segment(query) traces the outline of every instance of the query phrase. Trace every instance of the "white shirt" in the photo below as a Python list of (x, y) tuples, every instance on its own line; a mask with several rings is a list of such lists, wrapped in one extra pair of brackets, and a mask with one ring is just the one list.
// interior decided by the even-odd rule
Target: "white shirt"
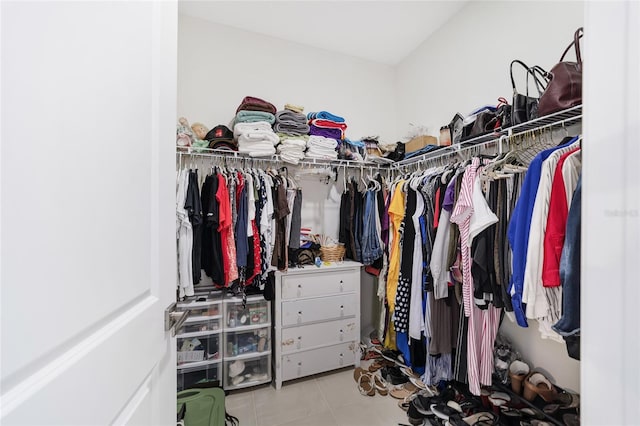
[(188, 213), (184, 207), (187, 194), (189, 175), (189, 169), (182, 169), (178, 176), (178, 184), (176, 196), (176, 203), (178, 250), (178, 280), (179, 296), (181, 299), (187, 296), (194, 296), (193, 284), (192, 261), (193, 229), (188, 217)]
[[(535, 318), (541, 321), (554, 322), (559, 319), (561, 307), (561, 287), (544, 289), (542, 282), (542, 274), (544, 247), (544, 236), (545, 232), (554, 173), (560, 157), (580, 145), (576, 142), (568, 147), (556, 150), (542, 163), (542, 169), (531, 220), (524, 278), (522, 302), (527, 304), (526, 313), (527, 318)], [(541, 324), (540, 329), (542, 337), (562, 341), (561, 337), (551, 330), (550, 324)]]
[[(425, 329), (425, 318), (422, 311), (422, 299), (423, 289), (422, 283), (423, 261), (421, 230), (419, 219), (423, 214), (425, 205), (423, 195), (418, 191), (416, 195), (416, 210), (412, 217), (413, 224), (415, 229), (414, 248), (413, 257), (409, 317), (409, 336), (420, 341), (422, 333)], [(422, 178), (413, 179), (409, 182), (410, 190), (416, 191), (419, 184)]]

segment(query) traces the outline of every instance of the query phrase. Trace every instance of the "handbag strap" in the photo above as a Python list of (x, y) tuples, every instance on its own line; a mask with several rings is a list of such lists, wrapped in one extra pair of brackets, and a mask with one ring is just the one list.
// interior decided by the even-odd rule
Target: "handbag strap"
[(565, 50), (560, 58), (560, 62), (564, 62), (563, 61), (566, 55), (573, 45), (575, 47), (576, 58), (578, 64), (582, 65), (582, 61), (579, 40), (583, 37), (584, 33), (583, 31), (583, 27), (579, 27), (574, 34), (574, 39), (571, 43)]
[(513, 65), (516, 63), (520, 65), (526, 69), (528, 73), (529, 68), (525, 63), (521, 61), (516, 59), (511, 62), (510, 67), (510, 74), (512, 86), (513, 91), (516, 92), (516, 88), (515, 81), (513, 75)]

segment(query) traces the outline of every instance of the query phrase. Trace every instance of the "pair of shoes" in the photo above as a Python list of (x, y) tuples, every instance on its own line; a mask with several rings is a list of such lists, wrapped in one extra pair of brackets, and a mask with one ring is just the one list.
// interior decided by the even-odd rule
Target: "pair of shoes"
[(382, 376), (385, 380), (393, 385), (398, 385), (403, 384), (409, 382), (409, 380), (401, 371), (397, 366), (386, 366), (381, 368), (381, 372)]
[(369, 372), (374, 372), (384, 367), (391, 367), (395, 365), (395, 364), (383, 359), (382, 359), (374, 361), (372, 364), (370, 364), (368, 368)]
[(381, 396), (385, 396), (388, 394), (387, 383), (383, 378), (376, 374), (367, 371), (359, 367), (354, 370), (354, 378), (357, 383), (359, 392), (363, 395), (368, 396), (374, 396), (377, 391)]
[(482, 411), (464, 417), (458, 414), (454, 414), (450, 416), (446, 419), (444, 424), (447, 426), (466, 426), (470, 425), (477, 426), (492, 426), (498, 424), (498, 416), (495, 414), (490, 412)]
[(412, 395), (416, 394), (420, 390), (416, 386), (409, 382), (396, 386), (389, 391), (389, 393), (393, 398), (398, 399), (405, 399)]

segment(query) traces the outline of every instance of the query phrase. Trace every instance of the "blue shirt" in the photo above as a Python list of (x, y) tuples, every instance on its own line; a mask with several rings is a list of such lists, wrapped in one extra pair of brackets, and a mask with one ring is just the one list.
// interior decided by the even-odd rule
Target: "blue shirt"
[(577, 140), (576, 136), (563, 145), (551, 148), (541, 152), (534, 158), (529, 167), (522, 185), (521, 191), (510, 220), (507, 234), (512, 252), (512, 276), (508, 291), (511, 295), (512, 303), (517, 322), (522, 327), (528, 327), (526, 316), (522, 303), (523, 286), (530, 227), (534, 205), (541, 176), (542, 164), (554, 151), (568, 146)]

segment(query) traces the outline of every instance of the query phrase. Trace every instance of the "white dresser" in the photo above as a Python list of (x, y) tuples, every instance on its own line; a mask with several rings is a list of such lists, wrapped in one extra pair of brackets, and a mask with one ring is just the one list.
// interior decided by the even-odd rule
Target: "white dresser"
[(283, 381), (290, 380), (352, 365), (358, 366), (360, 362), (359, 342), (360, 338), (360, 277), (361, 263), (346, 261), (319, 267), (313, 265), (290, 269), (286, 272), (276, 272), (274, 311), (274, 366), (276, 389), (280, 389)]

